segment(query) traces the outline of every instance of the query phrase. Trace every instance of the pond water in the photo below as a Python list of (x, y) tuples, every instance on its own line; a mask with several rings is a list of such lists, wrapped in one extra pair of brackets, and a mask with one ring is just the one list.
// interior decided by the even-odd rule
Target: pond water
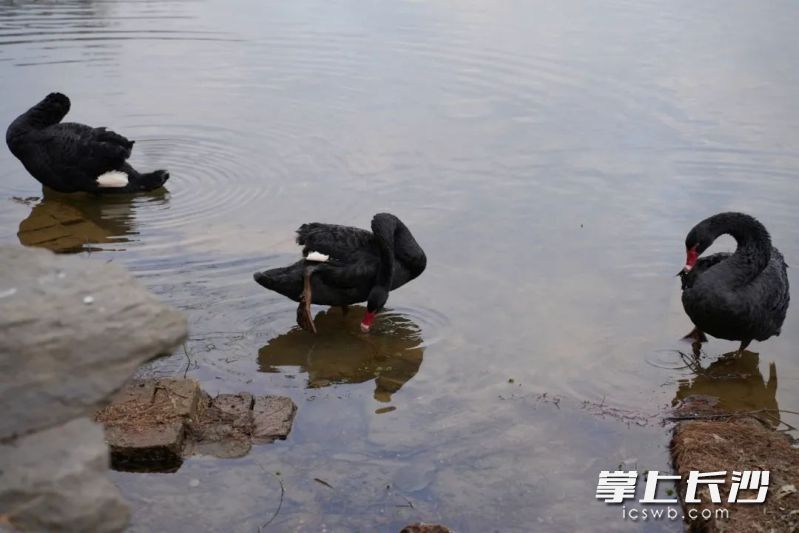
[[(753, 345), (734, 380), (724, 361), (698, 376), (680, 358), (690, 324), (682, 309), (677, 271), (684, 265), (684, 236), (697, 221), (722, 210), (743, 210), (763, 220), (790, 265), (799, 262), (799, 140), (797, 4), (748, 2), (408, 1), (309, 0), (301, 2), (197, 0), (0, 2), (0, 123), (6, 124), (51, 91), (60, 90), (73, 99), (69, 120), (110, 127), (137, 141), (131, 162), (145, 171), (165, 167), (173, 175), (164, 192), (108, 200), (47, 194), (4, 147), (0, 152), (0, 243), (41, 246), (125, 265), (158, 296), (187, 313), (191, 330), (186, 349), (146, 365), (141, 375), (192, 376), (210, 393), (247, 391), (291, 396), (300, 409), (288, 440), (256, 447), (242, 459), (191, 458), (175, 474), (112, 474), (133, 508), (131, 531), (256, 531), (280, 509), (266, 531), (395, 531), (414, 521), (442, 522), (460, 531), (680, 531), (680, 522), (625, 522), (620, 509), (594, 499), (598, 472), (605, 469), (669, 470), (669, 427), (660, 421), (673, 402), (693, 393), (716, 394), (730, 407), (799, 411), (799, 314), (790, 310), (781, 337)], [(252, 272), (296, 261), (293, 231), (303, 222), (320, 221), (367, 227), (374, 213), (392, 211), (408, 225), (429, 257), (425, 274), (394, 293), (371, 335), (357, 333), (358, 314), (319, 308), (317, 337), (297, 330), (294, 303), (253, 283)], [(737, 344), (711, 339), (701, 363), (706, 368)], [(799, 427), (799, 416), (783, 412), (782, 421)], [(725, 237), (713, 248), (730, 250), (735, 242)]]

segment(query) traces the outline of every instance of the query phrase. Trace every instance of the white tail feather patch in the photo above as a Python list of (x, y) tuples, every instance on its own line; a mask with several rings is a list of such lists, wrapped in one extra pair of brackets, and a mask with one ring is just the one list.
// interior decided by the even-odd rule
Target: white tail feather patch
[(312, 251), (304, 258), (309, 261), (320, 262), (327, 262), (329, 259), (329, 255), (323, 254), (319, 252)]
[(129, 182), (128, 176), (125, 172), (117, 171), (110, 171), (98, 176), (97, 181), (98, 187), (105, 188), (119, 188), (127, 186)]

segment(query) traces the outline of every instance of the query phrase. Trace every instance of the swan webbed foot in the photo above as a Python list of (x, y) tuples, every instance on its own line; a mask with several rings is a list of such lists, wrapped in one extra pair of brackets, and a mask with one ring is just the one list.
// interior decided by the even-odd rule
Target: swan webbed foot
[(299, 299), (299, 304), (297, 310), (297, 324), (303, 329), (315, 334), (316, 330), (311, 309), (312, 296), (311, 281), (311, 276), (314, 270), (314, 267), (308, 267), (304, 273), (304, 278), (303, 291)]
[(312, 333), (316, 333), (316, 330), (311, 313), (310, 304), (308, 302), (301, 300), (297, 309), (297, 324), (303, 329)]

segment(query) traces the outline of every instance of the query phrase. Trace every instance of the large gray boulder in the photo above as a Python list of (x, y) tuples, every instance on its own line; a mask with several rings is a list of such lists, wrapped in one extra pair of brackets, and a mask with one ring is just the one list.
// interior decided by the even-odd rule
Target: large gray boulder
[(0, 508), (1, 518), (22, 529), (56, 531), (121, 531), (127, 522), (128, 512), (117, 490), (103, 475), (108, 466), (108, 453), (101, 428), (86, 417), (106, 403), (142, 363), (158, 355), (170, 352), (186, 338), (186, 320), (180, 312), (163, 304), (136, 283), (123, 267), (75, 256), (58, 256), (45, 250), (0, 246), (0, 413)]
[(52, 426), (96, 410), (123, 384), (142, 363), (158, 355), (169, 353), (186, 338), (186, 320), (180, 312), (159, 302), (153, 295), (141, 288), (123, 268), (113, 264), (71, 256), (58, 256), (46, 250), (0, 246), (0, 409), (0, 441)]

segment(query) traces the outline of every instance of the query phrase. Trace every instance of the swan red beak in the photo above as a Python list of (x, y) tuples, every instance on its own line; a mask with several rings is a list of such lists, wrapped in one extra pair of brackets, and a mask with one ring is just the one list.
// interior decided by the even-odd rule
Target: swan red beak
[(698, 258), (697, 247), (695, 246), (688, 250), (687, 249), (687, 254), (686, 263), (684, 267), (683, 272), (687, 273), (693, 268)]
[(375, 312), (366, 311), (363, 319), (360, 326), (362, 332), (367, 333), (370, 331), (372, 323), (377, 313)]

